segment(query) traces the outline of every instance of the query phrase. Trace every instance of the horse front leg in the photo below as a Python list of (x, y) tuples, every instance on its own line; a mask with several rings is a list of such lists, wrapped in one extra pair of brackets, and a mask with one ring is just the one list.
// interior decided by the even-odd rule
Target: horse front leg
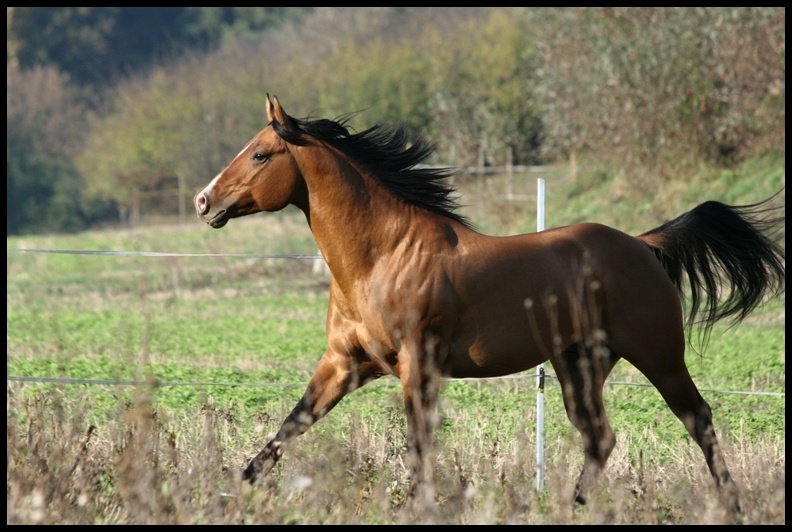
[(433, 441), (433, 432), (438, 423), (437, 408), (441, 378), (433, 365), (424, 358), (413, 354), (402, 354), (399, 361), (400, 369), (400, 378), (402, 385), (408, 429), (407, 439), (408, 451), (407, 462), (410, 469), (410, 488), (408, 494), (409, 499), (420, 502), (425, 506), (431, 505), (434, 500), (433, 468), (430, 457), (430, 452)]
[(243, 480), (253, 484), (260, 478), (270, 472), (283, 454), (283, 445), (307, 431), (310, 426), (321, 417), (321, 413), (315, 411), (314, 407), (316, 403), (312, 398), (311, 386), (309, 388), (291, 412), (283, 422), (278, 432), (250, 462), (243, 472)]
[(328, 350), (322, 357), (314, 373), (304, 394), (292, 411), (284, 420), (278, 432), (250, 462), (243, 473), (243, 479), (252, 484), (272, 470), (282, 455), (286, 444), (295, 438), (303, 434), (315, 423), (327, 414), (344, 396), (367, 383), (381, 376), (381, 367), (370, 360), (361, 362), (355, 360), (352, 356)]

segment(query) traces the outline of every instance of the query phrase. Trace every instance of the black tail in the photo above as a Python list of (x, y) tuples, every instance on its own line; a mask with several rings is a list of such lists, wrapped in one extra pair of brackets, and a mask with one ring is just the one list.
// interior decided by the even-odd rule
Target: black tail
[(647, 244), (661, 262), (681, 296), (685, 296), (684, 277), (686, 273), (690, 302), (686, 325), (702, 324), (704, 344), (715, 322), (731, 317), (733, 324), (742, 320), (768, 297), (781, 295), (785, 289), (785, 251), (778, 239), (778, 233), (784, 228), (785, 217), (776, 212), (783, 207), (772, 207), (768, 205), (781, 191), (766, 200), (751, 205), (733, 206), (714, 201), (705, 202), (686, 213), (637, 237)]

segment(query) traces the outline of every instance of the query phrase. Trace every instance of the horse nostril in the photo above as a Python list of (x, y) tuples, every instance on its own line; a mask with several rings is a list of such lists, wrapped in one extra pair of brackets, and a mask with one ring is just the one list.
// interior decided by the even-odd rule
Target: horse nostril
[(199, 214), (204, 214), (208, 211), (209, 205), (208, 207), (208, 202), (204, 194), (200, 194), (196, 199), (196, 206), (198, 210)]

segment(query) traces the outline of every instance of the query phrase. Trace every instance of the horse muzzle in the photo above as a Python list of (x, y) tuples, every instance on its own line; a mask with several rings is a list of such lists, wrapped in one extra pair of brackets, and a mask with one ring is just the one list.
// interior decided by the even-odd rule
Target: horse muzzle
[(198, 217), (209, 225), (214, 228), (221, 228), (228, 222), (227, 209), (221, 209), (214, 212), (212, 210), (212, 206), (204, 192), (199, 192), (194, 199), (194, 203)]

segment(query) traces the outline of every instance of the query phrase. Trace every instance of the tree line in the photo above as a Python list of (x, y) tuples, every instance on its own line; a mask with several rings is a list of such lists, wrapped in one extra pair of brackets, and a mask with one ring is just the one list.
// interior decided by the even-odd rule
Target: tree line
[(699, 165), (727, 167), (764, 152), (785, 150), (785, 8), (765, 8), (339, 8), (8, 8), (7, 97), (8, 234), (74, 231), (105, 224), (134, 223), (142, 213), (175, 214), (180, 196), (186, 196), (218, 172), (251, 136), (265, 125), (265, 93), (278, 94), (288, 111), (296, 116), (337, 117), (351, 112), (350, 125), (359, 130), (375, 124), (403, 123), (413, 137), (423, 134), (437, 144), (436, 163), (463, 166), (479, 164), (536, 164), (591, 157), (605, 172), (629, 175), (632, 186), (649, 191), (660, 182), (681, 179)]

